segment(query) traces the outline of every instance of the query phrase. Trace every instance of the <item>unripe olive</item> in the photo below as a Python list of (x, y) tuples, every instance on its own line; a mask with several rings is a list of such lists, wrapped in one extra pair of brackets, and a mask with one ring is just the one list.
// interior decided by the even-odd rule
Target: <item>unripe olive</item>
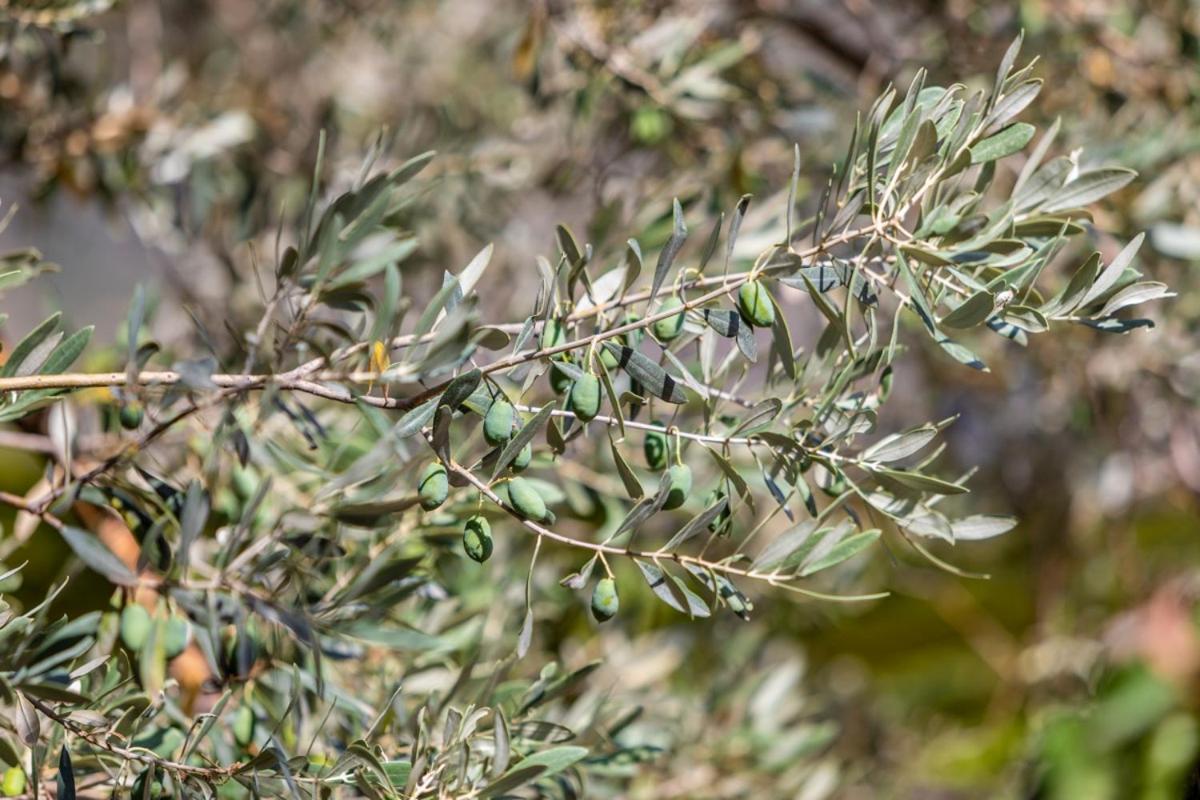
[(236, 743), (244, 749), (252, 742), (256, 726), (256, 719), (253, 711), (248, 705), (242, 705), (235, 715), (232, 727)]
[[(666, 466), (668, 451), (668, 440), (665, 431), (646, 431), (643, 447), (644, 455), (649, 468), (653, 470), (660, 470)], [(651, 423), (660, 427), (665, 427), (661, 421), (655, 420)]]
[(483, 563), (489, 558), (493, 551), (493, 540), (491, 534), (490, 524), (486, 518), (480, 515), (474, 515), (467, 520), (464, 527), (463, 540), (464, 549), (468, 556), (476, 562)]
[(692, 488), (692, 474), (690, 468), (685, 464), (672, 465), (669, 470), (670, 480), (667, 492), (667, 499), (661, 508), (669, 510), (677, 508), (683, 505)]
[(527, 443), (520, 450), (510, 465), (514, 471), (522, 471), (528, 467), (531, 462), (532, 456), (532, 447), (531, 443)]
[[(669, 341), (678, 337), (683, 330), (684, 314), (681, 312), (677, 314), (657, 321), (652, 326), (654, 335), (661, 341)], [(659, 309), (660, 313), (676, 308), (683, 306), (677, 298), (671, 297), (665, 301)]]
[(191, 633), (190, 626), (186, 618), (176, 615), (171, 615), (166, 622), (164, 637), (164, 654), (167, 659), (173, 659), (182, 653), (189, 642)]
[(512, 405), (506, 399), (498, 398), (492, 403), (487, 412), (484, 421), (484, 436), (488, 443), (494, 446), (499, 445), (507, 441), (512, 435), (515, 411)]
[(775, 309), (768, 290), (759, 282), (752, 280), (745, 283), (740, 287), (738, 295), (738, 303), (741, 316), (751, 325), (757, 327), (771, 327), (775, 320)]
[[(607, 348), (601, 348), (599, 354), (599, 358), (605, 369), (611, 371), (617, 368), (619, 363), (618, 358), (614, 353)], [(612, 341), (616, 344), (623, 344), (623, 336), (613, 337)]]
[(544, 323), (541, 333), (540, 342), (541, 349), (547, 349), (561, 345), (565, 342), (565, 331), (561, 320), (555, 319), (547, 319)]
[(511, 479), (508, 484), (508, 492), (510, 501), (514, 509), (525, 518), (535, 521), (539, 521), (545, 519), (547, 511), (544, 500), (533, 484), (523, 478), (517, 477)]
[(572, 386), (570, 397), (572, 409), (577, 417), (582, 421), (587, 422), (594, 418), (599, 412), (601, 397), (600, 379), (595, 375), (590, 373), (584, 373)]
[[(21, 572), (17, 572), (0, 581), (0, 594), (16, 592), (23, 585), (23, 576)], [(10, 571), (8, 567), (0, 562), (0, 575)]]
[(149, 612), (142, 606), (136, 603), (130, 603), (124, 607), (121, 613), (119, 625), (120, 636), (122, 641), (129, 650), (136, 652), (143, 647), (149, 635), (152, 622)]
[(118, 416), (121, 426), (128, 430), (133, 430), (138, 428), (142, 423), (144, 416), (144, 412), (141, 404), (136, 401), (129, 401), (121, 405)]
[(603, 578), (595, 585), (591, 599), (591, 610), (594, 617), (599, 623), (607, 621), (616, 615), (619, 609), (619, 599), (615, 582), (612, 578)]
[(447, 499), (449, 487), (447, 472), (443, 464), (435, 461), (429, 464), (422, 473), (418, 488), (420, 503), (425, 510), (432, 510), (440, 506)]
[(557, 394), (561, 394), (569, 390), (572, 384), (572, 380), (569, 374), (555, 365), (552, 365), (550, 369), (550, 381), (552, 390)]
[(26, 787), (26, 776), (24, 771), (18, 766), (14, 766), (5, 770), (0, 788), (5, 797), (16, 797), (24, 794)]

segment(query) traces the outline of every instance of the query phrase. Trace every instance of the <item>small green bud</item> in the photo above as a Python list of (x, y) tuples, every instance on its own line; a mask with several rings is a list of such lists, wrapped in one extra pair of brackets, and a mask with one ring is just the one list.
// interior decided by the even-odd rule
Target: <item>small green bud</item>
[(662, 508), (668, 510), (678, 508), (683, 505), (692, 488), (692, 472), (686, 464), (672, 465), (669, 470), (670, 480), (667, 492), (667, 498)]
[(759, 282), (752, 280), (741, 285), (738, 294), (738, 303), (741, 316), (751, 325), (757, 327), (771, 327), (775, 320), (775, 309), (768, 290)]
[(140, 403), (136, 401), (129, 401), (121, 405), (119, 412), (119, 421), (122, 427), (128, 430), (133, 430), (139, 428), (144, 418), (144, 412)]
[(443, 464), (435, 461), (429, 464), (422, 473), (418, 488), (420, 503), (425, 510), (432, 510), (440, 506), (447, 499), (449, 487), (447, 472)]
[(130, 603), (124, 607), (120, 615), (119, 630), (121, 640), (130, 651), (139, 652), (146, 642), (150, 632), (152, 621), (149, 613), (142, 605), (135, 603)]
[(476, 562), (483, 563), (489, 558), (493, 551), (493, 540), (491, 534), (490, 524), (486, 518), (480, 515), (474, 515), (467, 520), (464, 527), (463, 540), (464, 549), (468, 556)]
[(488, 443), (494, 446), (501, 445), (512, 437), (515, 414), (515, 410), (509, 402), (502, 398), (498, 398), (492, 403), (487, 412), (484, 421), (484, 436)]
[(523, 478), (515, 477), (508, 482), (508, 492), (511, 505), (521, 516), (534, 521), (540, 521), (546, 518), (547, 510), (544, 500), (533, 484)]
[(601, 391), (600, 380), (595, 374), (585, 373), (572, 386), (570, 397), (572, 409), (578, 418), (584, 422), (590, 421), (598, 414), (601, 400)]
[[(644, 438), (643, 447), (644, 454), (648, 467), (653, 470), (661, 470), (666, 466), (668, 451), (668, 440), (665, 432), (653, 431), (647, 431)], [(664, 423), (659, 420), (654, 420), (652, 424), (665, 428)]]
[(619, 609), (619, 599), (615, 582), (612, 578), (604, 578), (597, 582), (591, 597), (591, 610), (594, 617), (598, 622), (606, 622), (616, 615)]
[[(679, 336), (683, 329), (684, 316), (682, 312), (673, 316), (658, 320), (652, 326), (655, 337), (664, 342), (673, 340)], [(677, 298), (671, 297), (665, 301), (656, 313), (668, 311), (675, 308), (679, 308), (683, 305)]]

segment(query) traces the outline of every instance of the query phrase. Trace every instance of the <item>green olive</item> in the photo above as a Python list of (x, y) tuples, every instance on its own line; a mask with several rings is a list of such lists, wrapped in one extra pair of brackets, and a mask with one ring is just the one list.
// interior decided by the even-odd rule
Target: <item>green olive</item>
[(598, 622), (606, 622), (616, 615), (619, 609), (619, 599), (615, 582), (612, 578), (604, 578), (597, 582), (591, 597), (591, 610), (594, 617)]
[(667, 498), (662, 508), (668, 510), (678, 508), (683, 505), (692, 488), (692, 474), (690, 468), (686, 464), (672, 465), (669, 470), (670, 480), (667, 492)]
[[(665, 431), (646, 431), (643, 446), (644, 455), (649, 468), (656, 471), (663, 469), (666, 465), (668, 453), (668, 440)], [(664, 423), (659, 420), (654, 420), (652, 424), (665, 428)]]
[(139, 428), (144, 418), (144, 412), (141, 404), (136, 401), (129, 401), (121, 405), (118, 416), (121, 426), (128, 430), (133, 430)]
[(511, 505), (521, 516), (534, 521), (540, 521), (546, 518), (547, 510), (544, 499), (532, 483), (523, 478), (517, 477), (511, 479), (508, 483), (508, 492)]
[(5, 770), (0, 788), (5, 797), (16, 797), (24, 794), (26, 787), (26, 776), (24, 771), (18, 766), (14, 766)]
[[(18, 571), (0, 581), (0, 594), (16, 592), (23, 585), (23, 577), (22, 572)], [(0, 576), (8, 572), (10, 568), (0, 562)]]
[(474, 515), (467, 520), (464, 527), (463, 540), (464, 549), (468, 556), (476, 562), (483, 563), (489, 558), (493, 551), (493, 540), (491, 534), (490, 524), (486, 518), (480, 515)]
[(514, 471), (522, 471), (528, 467), (532, 459), (532, 447), (531, 443), (527, 443), (521, 449), (513, 460), (510, 465)]
[(246, 748), (253, 739), (256, 726), (256, 719), (253, 710), (247, 705), (243, 705), (238, 710), (234, 718), (232, 727), (236, 743), (241, 747)]
[(182, 653), (189, 642), (191, 633), (190, 625), (187, 619), (178, 615), (171, 615), (168, 619), (165, 627), (164, 644), (164, 654), (167, 659), (173, 659)]
[(598, 414), (601, 400), (601, 391), (600, 380), (595, 374), (585, 373), (573, 384), (570, 395), (571, 408), (581, 421), (588, 422)]
[(564, 370), (552, 364), (549, 372), (551, 387), (555, 393), (560, 395), (569, 390), (572, 384), (571, 376)]
[(447, 473), (444, 465), (436, 461), (429, 464), (422, 473), (418, 488), (420, 504), (426, 510), (432, 510), (440, 506), (447, 499), (449, 486)]
[(484, 423), (484, 436), (489, 444), (496, 446), (508, 441), (512, 437), (515, 414), (515, 409), (505, 398), (498, 398), (490, 406), (485, 416)]
[(139, 652), (145, 644), (150, 632), (152, 621), (149, 613), (142, 605), (135, 603), (130, 603), (124, 607), (121, 613), (119, 627), (121, 640), (130, 651)]
[[(655, 337), (662, 341), (670, 341), (676, 338), (682, 333), (685, 315), (681, 312), (672, 316), (656, 321), (652, 326)], [(683, 304), (676, 298), (672, 297), (663, 302), (658, 311), (659, 313), (669, 311), (676, 308), (680, 308)]]
[(540, 343), (541, 349), (549, 349), (560, 345), (565, 342), (565, 330), (561, 320), (552, 318), (545, 321), (541, 332)]
[(743, 284), (739, 289), (738, 298), (739, 311), (744, 319), (754, 327), (771, 327), (775, 320), (775, 311), (773, 302), (767, 289), (759, 282), (751, 280)]

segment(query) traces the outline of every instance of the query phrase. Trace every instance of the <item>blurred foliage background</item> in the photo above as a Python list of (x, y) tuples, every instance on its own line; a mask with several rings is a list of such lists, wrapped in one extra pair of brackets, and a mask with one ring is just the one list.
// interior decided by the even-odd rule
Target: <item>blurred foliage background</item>
[[(618, 244), (632, 231), (668, 231), (667, 197), (702, 198), (716, 213), (748, 191), (760, 198), (783, 190), (795, 142), (802, 153), (801, 203), (813, 202), (860, 109), (890, 82), (903, 87), (922, 65), (935, 82), (985, 84), (1011, 38), (1022, 30), (1046, 88), (1028, 114), (1062, 124), (1059, 148), (1084, 144), (1141, 176), (1096, 211), (1098, 227), (1121, 234), (1086, 242), (1110, 259), (1134, 233), (1149, 232), (1141, 270), (1180, 293), (1154, 309), (1157, 329), (1105, 342), (1083, 329), (1042, 342), (988, 375), (913, 353), (888, 411), (892, 427), (960, 413), (948, 434), (957, 461), (982, 467), (973, 484), (977, 506), (1023, 520), (1009, 536), (956, 553), (958, 565), (991, 575), (984, 581), (939, 572), (898, 552), (869, 564), (892, 597), (852, 609), (763, 597), (749, 625), (732, 617), (692, 624), (634, 597), (621, 627), (596, 635), (573, 604), (542, 600), (531, 666), (604, 660), (595, 686), (618, 686), (645, 706), (645, 738), (664, 749), (624, 785), (628, 797), (1171, 798), (1200, 793), (1200, 425), (1200, 279), (1200, 5), (1184, 0), (935, 1), (713, 0), (573, 2), (312, 0), (24, 3), (0, 2), (6, 37), (0, 45), (0, 196), (20, 206), (0, 240), (6, 249), (37, 246), (63, 270), (12, 296), (8, 337), (36, 322), (43, 307), (62, 307), (78, 323), (96, 321), (101, 342), (114, 342), (135, 282), (146, 282), (165, 309), (155, 317), (159, 342), (181, 345), (252, 312), (250, 241), (266, 248), (281, 210), (302, 207), (322, 130), (335, 182), (349, 183), (374, 145), (399, 158), (435, 148), (434, 179), (414, 214), (422, 248), (407, 266), (410, 284), (435, 289), (444, 265), (466, 263), (487, 241), (497, 244), (487, 312), (498, 318), (532, 285), (534, 257), (552, 247), (554, 224), (565, 221), (597, 246)], [(40, 474), (38, 457), (5, 449), (0, 460), (1, 488), (23, 492)], [(478, 609), (521, 591), (518, 580), (471, 587), (464, 602)], [(30, 553), (26, 598), (54, 574), (55, 553)], [(90, 367), (113, 363), (114, 355), (96, 347)]]

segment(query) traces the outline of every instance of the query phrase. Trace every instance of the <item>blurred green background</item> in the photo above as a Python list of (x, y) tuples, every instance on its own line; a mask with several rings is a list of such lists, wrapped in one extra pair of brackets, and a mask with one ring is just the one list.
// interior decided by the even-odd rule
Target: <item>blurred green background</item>
[[(580, 643), (573, 611), (538, 610), (563, 632), (544, 646), (602, 656), (675, 725), (667, 751), (628, 790), (633, 797), (1142, 798), (1200, 797), (1200, 695), (1200, 279), (1200, 3), (1171, 0), (867, 2), (863, 0), (682, 0), (678, 2), (337, 1), (129, 0), (76, 19), (63, 3), (29, 4), (41, 25), (32, 34), (14, 17), (0, 61), (0, 198), (21, 207), (0, 239), (4, 249), (35, 245), (64, 270), (6, 299), (8, 343), (53, 306), (113, 342), (135, 282), (147, 282), (165, 305), (191, 313), (158, 314), (160, 340), (184, 340), (195, 323), (220, 331), (223, 317), (258, 301), (245, 282), (243, 245), (302, 202), (320, 131), (328, 132), (330, 159), (351, 179), (381, 130), (393, 154), (440, 151), (420, 216), (422, 272), (406, 289), (435, 287), (444, 264), (463, 264), (487, 241), (498, 247), (487, 304), (498, 319), (534, 279), (534, 257), (551, 249), (554, 225), (563, 221), (601, 249), (665, 221), (670, 197), (710, 196), (714, 214), (748, 191), (764, 206), (784, 187), (795, 142), (803, 155), (800, 204), (812, 203), (860, 110), (888, 83), (905, 86), (920, 66), (937, 82), (986, 83), (1009, 42), (1023, 29), (1046, 89), (1025, 117), (1044, 126), (1061, 117), (1060, 149), (1082, 146), (1141, 173), (1137, 181), (1098, 208), (1086, 245), (1111, 257), (1138, 231), (1149, 232), (1140, 269), (1180, 293), (1152, 310), (1158, 327), (1117, 339), (1082, 330), (1036, 343), (985, 376), (921, 352), (906, 361), (885, 426), (961, 414), (948, 436), (956, 463), (980, 466), (970, 501), (978, 510), (1019, 515), (1021, 527), (999, 540), (944, 554), (962, 569), (990, 573), (990, 580), (959, 577), (894, 551), (863, 566), (893, 597), (850, 610), (761, 597), (753, 623), (683, 624), (642, 603), (623, 637)], [(792, 721), (824, 721), (796, 741), (753, 715), (783, 696), (797, 703)], [(37, 459), (3, 451), (0, 485), (21, 492), (39, 476)], [(786, 762), (813, 754), (830, 778), (789, 783)]]

